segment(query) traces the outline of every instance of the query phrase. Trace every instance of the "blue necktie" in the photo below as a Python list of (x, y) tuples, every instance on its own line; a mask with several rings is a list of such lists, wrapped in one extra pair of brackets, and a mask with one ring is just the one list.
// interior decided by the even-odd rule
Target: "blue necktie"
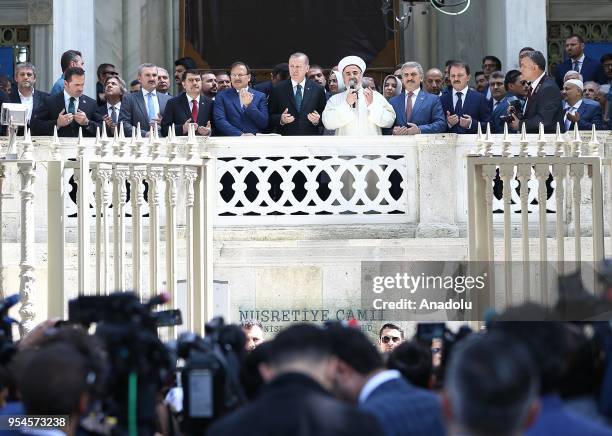
[(301, 109), (302, 100), (303, 100), (302, 92), (301, 88), (302, 88), (300, 84), (296, 85), (296, 90), (295, 97), (296, 107), (298, 111), (298, 113)]
[(463, 114), (462, 111), (462, 92), (456, 92), (457, 100), (454, 110), (456, 115), (460, 116)]
[(150, 91), (147, 95), (147, 96), (148, 116), (150, 121), (156, 117), (155, 109), (153, 99), (153, 95)]

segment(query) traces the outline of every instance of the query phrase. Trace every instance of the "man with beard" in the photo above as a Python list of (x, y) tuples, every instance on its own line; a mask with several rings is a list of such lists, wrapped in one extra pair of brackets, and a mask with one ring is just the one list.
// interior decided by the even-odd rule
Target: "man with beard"
[(226, 72), (218, 72), (216, 75), (217, 91), (218, 93), (226, 89), (232, 88), (231, 87), (231, 81), (228, 73)]
[(201, 74), (201, 81), (202, 85), (201, 90), (202, 95), (207, 97), (212, 100), (214, 100), (216, 96), (218, 91), (218, 87), (216, 77), (214, 73), (210, 71), (206, 71)]

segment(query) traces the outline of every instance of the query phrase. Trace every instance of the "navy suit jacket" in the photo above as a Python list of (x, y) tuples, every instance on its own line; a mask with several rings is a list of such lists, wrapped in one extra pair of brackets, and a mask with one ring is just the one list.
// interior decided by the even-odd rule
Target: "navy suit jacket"
[[(175, 124), (175, 131), (177, 136), (183, 136), (188, 134), (183, 132), (183, 125), (192, 115), (188, 99), (185, 92), (167, 102), (162, 121), (162, 135), (166, 136), (171, 125)], [(198, 120), (191, 120), (199, 126), (206, 126), (210, 120), (212, 124), (212, 116), (213, 100), (201, 94), (198, 109)]]
[(560, 91), (553, 79), (545, 75), (534, 91), (531, 97), (528, 98), (524, 114), (524, 121), (522, 121), (526, 126), (527, 133), (539, 133), (539, 123), (542, 122), (546, 133), (556, 133), (556, 124), (560, 123), (562, 131), (564, 131), (564, 113)]
[[(594, 81), (603, 84), (607, 83), (605, 73), (601, 64), (596, 60), (585, 56), (580, 73), (583, 77), (583, 82), (590, 81)], [(563, 88), (563, 79), (565, 74), (569, 71), (573, 69), (573, 61), (569, 58), (557, 66), (556, 73), (556, 81), (559, 88)]]
[(372, 392), (359, 407), (364, 410), (369, 412), (377, 418), (383, 427), (386, 436), (441, 436), (446, 435), (440, 404), (435, 394), (420, 388), (415, 387), (402, 378), (397, 378), (385, 382), (376, 388)]
[[(467, 95), (463, 97), (462, 112), (458, 113), (459, 117), (468, 114), (472, 119), (471, 127), (468, 129), (462, 128), (459, 123), (448, 129), (452, 133), (456, 133), (460, 134), (473, 133), (477, 133), (477, 124), (479, 121), (484, 132), (487, 124), (491, 119), (491, 108), (490, 104), (482, 93), (469, 89), (468, 88)], [(454, 88), (451, 92), (445, 93), (440, 97), (444, 114), (448, 112), (455, 114), (453, 102)]]
[[(507, 93), (494, 110), (492, 110), (491, 121), (492, 129), (492, 133), (504, 133), (504, 123), (501, 119), (501, 117), (508, 113), (508, 109), (511, 101), (515, 100), (519, 100), (515, 95), (511, 93)], [(508, 123), (508, 133), (517, 133), (513, 128)], [(493, 98), (489, 101), (490, 103), (492, 109), (493, 107)], [(525, 103), (520, 100), (523, 107)]]
[(233, 88), (229, 88), (217, 94), (213, 110), (213, 117), (215, 125), (215, 132), (220, 136), (239, 136), (245, 133), (250, 133), (254, 134), (262, 132), (268, 124), (268, 114), (267, 99), (265, 94), (249, 87), (249, 92), (253, 94), (253, 100), (246, 109), (242, 109), (238, 92)]
[[(30, 123), (33, 136), (48, 136), (53, 135), (54, 130), (59, 114), (65, 109), (64, 92), (48, 96), (42, 100), (41, 104), (33, 111)], [(78, 98), (78, 110), (83, 111), (89, 120), (88, 126), (82, 126), (83, 136), (90, 137), (96, 137), (96, 128), (101, 126), (100, 119), (96, 112), (97, 108), (96, 100), (84, 95)], [(63, 137), (78, 137), (79, 127), (82, 127), (74, 120), (70, 125), (58, 128), (58, 136)]]
[(428, 93), (421, 89), (417, 95), (410, 120), (405, 120), (405, 113), (406, 93), (404, 92), (390, 99), (389, 102), (394, 108), (396, 115), (394, 126), (407, 126), (408, 121), (418, 126), (423, 134), (444, 133), (447, 129), (447, 124), (439, 97)]
[[(132, 136), (132, 128), (137, 126), (140, 122), (141, 135), (145, 137), (149, 131), (149, 120), (147, 108), (142, 91), (125, 94), (122, 99), (121, 107), (118, 119), (118, 123), (123, 123), (124, 131), (126, 136)], [(169, 95), (156, 92), (160, 113), (163, 114), (167, 103), (171, 98)]]
[[(577, 111), (580, 117), (578, 121), (578, 126), (579, 130), (592, 130), (592, 124), (595, 124), (597, 130), (604, 130), (603, 119), (600, 103), (587, 99), (583, 99), (581, 104)], [(574, 123), (571, 123), (570, 130), (574, 129)]]
[[(296, 106), (292, 83), (290, 79), (281, 82), (273, 88), (268, 100), (269, 111), (270, 127), (282, 135), (320, 135), (322, 132), (322, 122), (315, 126), (307, 118), (308, 114), (317, 111), (320, 115), (322, 114), (327, 102), (324, 89), (321, 86), (310, 80), (305, 81), (302, 104), (299, 113)], [(281, 125), (280, 122), (281, 115), (286, 108), (295, 119), (292, 123)]]

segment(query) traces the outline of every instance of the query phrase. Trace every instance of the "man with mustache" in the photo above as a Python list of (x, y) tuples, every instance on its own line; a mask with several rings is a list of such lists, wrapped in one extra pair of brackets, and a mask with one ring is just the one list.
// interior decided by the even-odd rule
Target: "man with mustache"
[(468, 84), (470, 80), (470, 69), (468, 64), (460, 61), (456, 61), (450, 64), (449, 75), (452, 87), (451, 91), (443, 94), (440, 98), (444, 112), (446, 116), (449, 132), (458, 134), (477, 133), (477, 123), (481, 123), (482, 128), (486, 130), (486, 124), (491, 120), (491, 107), (482, 93), (469, 89)]
[(439, 97), (428, 93), (420, 88), (423, 77), (423, 69), (421, 65), (415, 62), (406, 62), (401, 69), (402, 83), (405, 91), (401, 94), (390, 99), (390, 103), (393, 107), (396, 114), (395, 123), (392, 131), (393, 135), (412, 135), (422, 133), (442, 133), (446, 131), (446, 123)]
[(119, 124), (123, 123), (125, 133), (128, 137), (132, 135), (132, 131), (140, 122), (141, 136), (146, 137), (149, 133), (149, 127), (155, 125), (159, 128), (161, 124), (161, 114), (164, 112), (166, 104), (171, 98), (169, 95), (157, 92), (158, 78), (158, 68), (154, 64), (146, 63), (139, 66), (138, 71), (138, 79), (142, 86), (140, 92), (127, 95), (123, 99), (119, 116)]

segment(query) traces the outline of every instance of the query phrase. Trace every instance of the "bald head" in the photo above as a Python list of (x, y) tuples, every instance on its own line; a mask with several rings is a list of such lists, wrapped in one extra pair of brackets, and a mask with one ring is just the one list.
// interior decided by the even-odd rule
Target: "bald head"
[(424, 84), (425, 90), (429, 93), (436, 95), (440, 94), (442, 90), (444, 77), (442, 71), (437, 68), (431, 68), (425, 73), (424, 80)]

